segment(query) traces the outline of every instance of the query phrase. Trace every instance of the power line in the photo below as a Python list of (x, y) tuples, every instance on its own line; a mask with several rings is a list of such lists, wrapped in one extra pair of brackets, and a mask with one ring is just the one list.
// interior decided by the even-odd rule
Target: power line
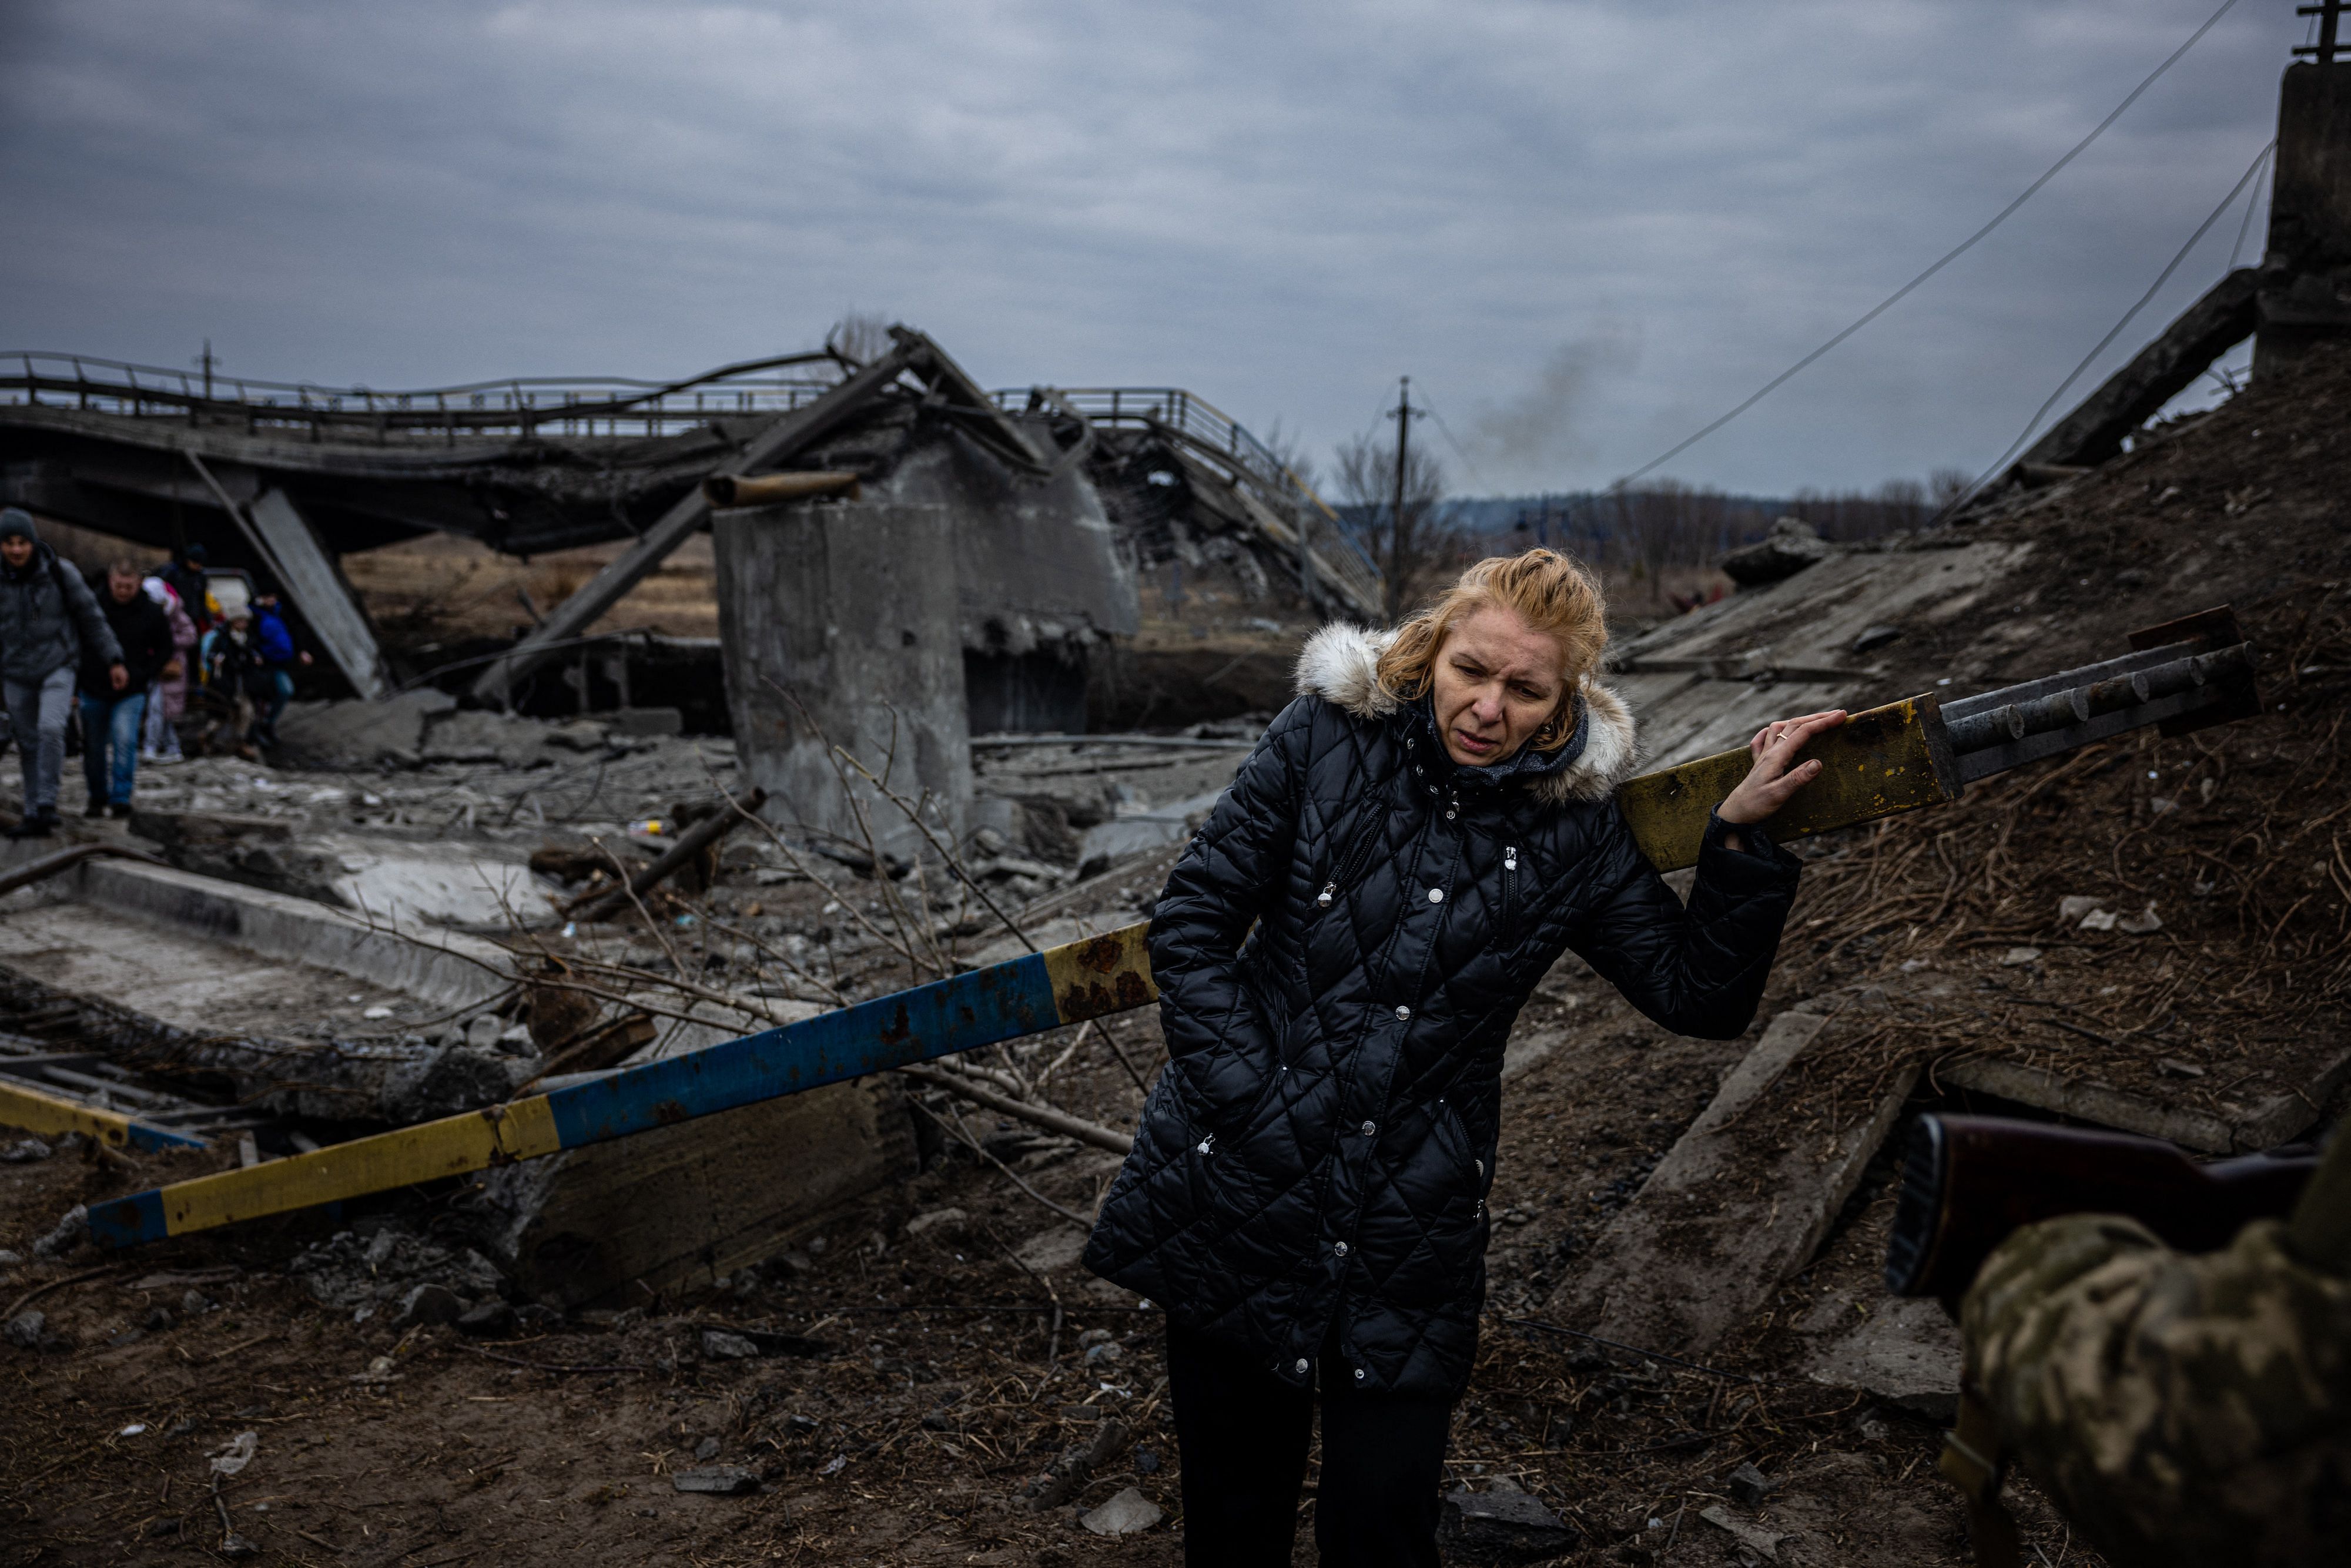
[(2043, 418), (2153, 298), (2210, 228), (2245, 191), (2276, 147), (2274, 139), (2262, 149), (2220, 204), (2205, 219), (2161, 271), (2156, 279), (2040, 406), (2013, 444), (1984, 475), (1979, 477), (1960, 503), (1977, 493), (2006, 466), (2028, 444)]
[(1740, 403), (1648, 463), (1616, 480), (1611, 488), (1619, 488), (1649, 473), (1727, 424), (1832, 350), (1984, 239), (2083, 152), (2232, 8), (2238, 0), (2224, 0), (2218, 9), (2118, 104), (2103, 120), (1980, 228), (1845, 328), (1778, 375)]
[(1436, 423), (1440, 434), (1463, 464), (1472, 480), (1482, 488), (1489, 488), (1475, 462), (1450, 429), (1424, 390), (1424, 404), (1422, 413)]
[[(2230, 256), (2229, 270), (2234, 270), (2249, 233), (2253, 217), (2260, 205), (2258, 186), (2255, 193), (2248, 199), (2243, 220)], [(2276, 143), (2274, 139), (2262, 156), (2265, 160), (2273, 154)]]

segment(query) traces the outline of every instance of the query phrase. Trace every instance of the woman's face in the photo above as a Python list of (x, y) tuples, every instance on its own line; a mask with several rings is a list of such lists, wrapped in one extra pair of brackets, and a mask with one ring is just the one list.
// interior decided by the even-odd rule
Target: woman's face
[(1499, 605), (1483, 605), (1458, 622), (1437, 652), (1430, 692), (1434, 714), (1447, 754), (1458, 764), (1482, 767), (1510, 758), (1561, 708), (1565, 683), (1563, 653), (1555, 639), (1531, 627), (1516, 612)]

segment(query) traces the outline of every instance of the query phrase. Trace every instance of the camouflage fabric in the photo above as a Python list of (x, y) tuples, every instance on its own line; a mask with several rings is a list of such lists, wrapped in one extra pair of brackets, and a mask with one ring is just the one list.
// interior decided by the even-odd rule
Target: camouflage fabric
[(2351, 1563), (2351, 1136), (2338, 1137), (2291, 1221), (2252, 1224), (2225, 1249), (2203, 1256), (2175, 1253), (2134, 1220), (2077, 1215), (2022, 1228), (1988, 1260), (1961, 1306), (1968, 1379), (1991, 1407), (2007, 1450), (2053, 1498), (2069, 1519), (2119, 1566), (2226, 1563), (2231, 1568)]

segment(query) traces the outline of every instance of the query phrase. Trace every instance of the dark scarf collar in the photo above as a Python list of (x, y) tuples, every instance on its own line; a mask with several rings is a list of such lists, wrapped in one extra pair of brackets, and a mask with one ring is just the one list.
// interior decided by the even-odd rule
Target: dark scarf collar
[(1576, 701), (1576, 725), (1566, 742), (1552, 751), (1541, 749), (1531, 739), (1510, 757), (1489, 765), (1465, 765), (1455, 761), (1446, 748), (1426, 695), (1406, 705), (1401, 716), (1415, 734), (1431, 745), (1434, 756), (1449, 768), (1456, 781), (1499, 789), (1510, 784), (1531, 785), (1540, 780), (1563, 774), (1583, 754), (1591, 728), (1591, 705)]

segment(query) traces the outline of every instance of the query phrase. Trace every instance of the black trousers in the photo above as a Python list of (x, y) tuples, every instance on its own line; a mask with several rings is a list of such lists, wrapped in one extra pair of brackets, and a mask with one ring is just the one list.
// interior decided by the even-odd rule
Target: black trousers
[[(1180, 1451), (1186, 1568), (1289, 1568), (1317, 1396), (1277, 1379), (1251, 1357), (1170, 1325), (1167, 1345), (1169, 1384)], [(1442, 1466), (1451, 1410), (1450, 1401), (1355, 1392), (1347, 1366), (1328, 1347), (1318, 1364), (1322, 1447), (1314, 1531), (1322, 1568), (1436, 1568)]]

